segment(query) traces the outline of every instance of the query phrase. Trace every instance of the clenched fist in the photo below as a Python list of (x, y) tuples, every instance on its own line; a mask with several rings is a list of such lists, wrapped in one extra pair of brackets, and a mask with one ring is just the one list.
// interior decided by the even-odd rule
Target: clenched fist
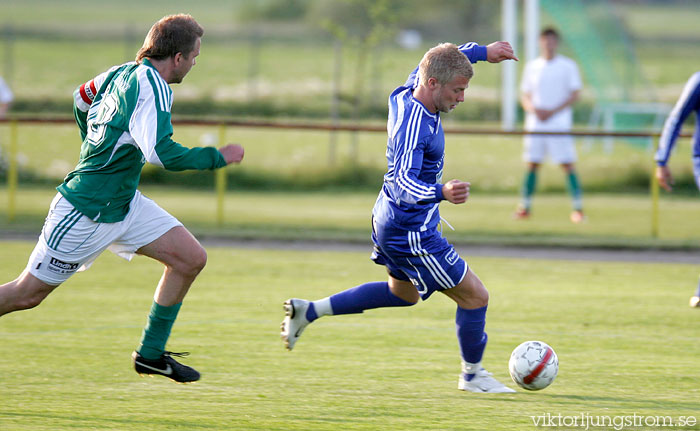
[(240, 163), (244, 156), (244, 150), (242, 146), (238, 144), (230, 144), (223, 147), (219, 148), (220, 153), (222, 154), (227, 164), (236, 163)]
[(445, 199), (452, 203), (457, 204), (465, 203), (469, 195), (470, 183), (461, 181), (456, 179), (453, 179), (444, 184), (442, 191)]

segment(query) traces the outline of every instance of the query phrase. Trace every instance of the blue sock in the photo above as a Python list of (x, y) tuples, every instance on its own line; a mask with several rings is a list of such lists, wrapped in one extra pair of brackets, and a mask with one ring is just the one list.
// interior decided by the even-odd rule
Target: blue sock
[(311, 302), (307, 310), (306, 314), (306, 318), (310, 323), (318, 318), (313, 302)]
[[(369, 282), (335, 294), (330, 297), (331, 310), (333, 315), (350, 314), (361, 313), (365, 310), (377, 308), (387, 307), (410, 306), (415, 304), (404, 300), (394, 295), (390, 290), (387, 282)], [(307, 312), (307, 318), (312, 317), (316, 314), (315, 307), (311, 313)], [(313, 308), (310, 305), (309, 309)]]
[(700, 281), (698, 284), (698, 288), (695, 295), (696, 296), (700, 297)]
[[(457, 336), (463, 361), (470, 364), (476, 364), (481, 362), (488, 338), (484, 331), (487, 306), (475, 309), (464, 309), (458, 306), (455, 319)], [(467, 374), (467, 380), (470, 380), (473, 374)]]

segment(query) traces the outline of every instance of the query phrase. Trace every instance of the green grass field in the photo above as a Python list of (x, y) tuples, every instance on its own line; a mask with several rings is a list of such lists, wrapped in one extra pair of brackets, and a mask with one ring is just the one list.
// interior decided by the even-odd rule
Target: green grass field
[[(202, 371), (201, 382), (182, 386), (162, 378), (140, 378), (130, 367), (129, 354), (138, 342), (161, 266), (142, 257), (128, 263), (106, 252), (88, 272), (76, 275), (36, 309), (7, 315), (0, 319), (3, 354), (0, 360), (0, 430), (22, 431), (90, 429), (101, 430), (520, 430), (535, 429), (531, 415), (658, 416), (698, 420), (697, 360), (700, 350), (697, 340), (698, 311), (686, 306), (697, 276), (697, 267), (689, 265), (557, 261), (492, 258), (466, 258), (488, 287), (491, 295), (487, 330), (491, 338), (483, 364), (500, 379), (508, 381), (507, 364), (510, 351), (525, 339), (540, 339), (552, 345), (560, 357), (560, 374), (550, 387), (540, 392), (522, 391), (509, 395), (477, 395), (456, 390), (459, 361), (454, 331), (454, 304), (441, 294), (411, 309), (374, 310), (361, 315), (324, 318), (308, 328), (293, 353), (285, 351), (278, 337), (283, 301), (290, 296), (319, 298), (366, 281), (385, 278), (384, 270), (368, 261), (368, 253), (209, 248), (209, 263), (185, 302), (168, 348), (193, 352), (186, 362)], [(0, 250), (0, 269), (7, 279), (22, 270), (33, 243), (4, 241)], [(673, 429), (700, 429), (695, 425)]]
[[(696, 216), (700, 208), (700, 199), (688, 197), (662, 197), (660, 202), (658, 238), (652, 237), (651, 200), (647, 195), (623, 194), (594, 194), (585, 197), (587, 223), (576, 226), (569, 221), (570, 202), (566, 193), (537, 195), (532, 218), (526, 221), (515, 221), (511, 217), (518, 200), (517, 195), (500, 195), (482, 194), (476, 189), (466, 205), (441, 204), (441, 214), (456, 230), (443, 225), (446, 237), (456, 243), (500, 243), (513, 244), (618, 247), (654, 247), (697, 248), (700, 243), (700, 221)], [(244, 239), (255, 238), (298, 240), (347, 240), (357, 242), (369, 241), (371, 212), (377, 192), (346, 192), (290, 193), (278, 191), (227, 191), (224, 201), (224, 219), (221, 225), (217, 224), (217, 201), (213, 191), (189, 190), (155, 187), (141, 187), (142, 191), (179, 219), (197, 235)], [(55, 191), (51, 186), (37, 188), (21, 188), (18, 197), (15, 220), (9, 223), (5, 214), (0, 213), (0, 233), (20, 233), (38, 235)], [(0, 202), (7, 202), (6, 188), (0, 188)]]

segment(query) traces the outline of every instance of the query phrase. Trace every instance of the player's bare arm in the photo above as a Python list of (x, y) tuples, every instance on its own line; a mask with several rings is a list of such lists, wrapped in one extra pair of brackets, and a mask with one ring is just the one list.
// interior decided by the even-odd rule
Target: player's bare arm
[(453, 179), (444, 184), (442, 191), (445, 199), (454, 204), (458, 204), (465, 203), (469, 195), (470, 187), (470, 183), (461, 181), (456, 179)]
[(553, 112), (549, 110), (536, 108), (532, 101), (532, 95), (529, 93), (523, 93), (521, 96), (521, 104), (523, 108), (526, 112), (534, 113), (540, 121), (545, 121), (551, 116)]
[(550, 116), (558, 112), (563, 110), (572, 105), (578, 100), (580, 94), (580, 90), (576, 90), (571, 92), (571, 94), (563, 103), (552, 110)]
[(487, 61), (491, 63), (499, 63), (506, 60), (513, 60), (518, 61), (517, 57), (514, 53), (512, 46), (508, 42), (504, 41), (498, 41), (490, 44), (486, 46), (487, 50)]
[(522, 93), (520, 98), (521, 104), (523, 108), (526, 112), (535, 113), (536, 113), (536, 109), (532, 101), (532, 97), (531, 93)]
[(237, 163), (241, 162), (244, 156), (244, 149), (241, 145), (237, 144), (230, 144), (223, 147), (219, 148), (219, 151), (225, 159), (227, 164)]
[[(548, 109), (532, 108), (534, 112), (541, 121), (546, 121), (550, 118), (555, 114), (574, 104), (579, 98), (580, 91), (577, 90), (572, 92), (570, 96), (560, 105), (553, 109)], [(531, 101), (531, 97), (529, 100)], [(530, 95), (527, 96), (530, 97)]]

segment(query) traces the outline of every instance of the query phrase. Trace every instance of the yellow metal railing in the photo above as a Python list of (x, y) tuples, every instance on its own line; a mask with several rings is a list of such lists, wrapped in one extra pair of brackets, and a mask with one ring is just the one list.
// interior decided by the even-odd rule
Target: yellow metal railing
[(7, 182), (8, 186), (8, 200), (7, 215), (10, 222), (14, 221), (16, 213), (16, 198), (18, 183), (18, 168), (17, 164), (18, 142), (18, 121), (13, 119), (10, 123), (10, 134), (9, 145)]
[[(226, 121), (203, 119), (182, 119), (173, 121), (174, 124), (201, 126), (208, 126), (217, 125), (219, 129), (218, 144), (222, 146), (226, 145), (225, 139), (227, 127), (244, 127), (305, 130), (356, 131), (386, 133), (386, 128), (379, 126), (336, 125), (309, 123), (245, 121), (231, 120)], [(18, 148), (18, 123), (47, 124), (54, 124), (73, 123), (72, 119), (64, 118), (14, 117), (9, 119), (0, 119), (0, 123), (9, 123), (10, 129), (7, 182), (8, 186), (7, 215), (9, 221), (14, 221), (16, 214), (16, 199), (18, 183), (18, 168), (17, 164)], [(659, 133), (649, 132), (613, 132), (591, 131), (572, 131), (568, 132), (560, 132), (536, 133), (542, 135), (561, 135), (603, 137), (637, 137), (658, 138)], [(224, 205), (227, 182), (225, 169), (218, 169), (215, 175), (216, 205), (216, 221), (218, 226), (223, 226), (225, 219), (225, 212)], [(659, 237), (659, 185), (653, 170), (650, 179), (651, 221), (650, 235), (654, 238)], [(533, 133), (522, 131), (504, 131), (496, 129), (464, 128), (451, 128), (445, 131), (451, 134), (486, 135), (517, 136)], [(690, 134), (681, 134), (681, 137), (690, 137)]]
[[(225, 169), (217, 169), (215, 179), (217, 200), (216, 217), (217, 225), (221, 227), (224, 223), (224, 205), (226, 186), (226, 173)], [(222, 123), (219, 127), (219, 147), (226, 145), (225, 137), (226, 135), (226, 126)]]
[(652, 167), (652, 172), (650, 176), (650, 185), (651, 207), (651, 237), (658, 238), (659, 234), (659, 188), (660, 188), (658, 179), (656, 177), (655, 172), (656, 164), (654, 163)]

